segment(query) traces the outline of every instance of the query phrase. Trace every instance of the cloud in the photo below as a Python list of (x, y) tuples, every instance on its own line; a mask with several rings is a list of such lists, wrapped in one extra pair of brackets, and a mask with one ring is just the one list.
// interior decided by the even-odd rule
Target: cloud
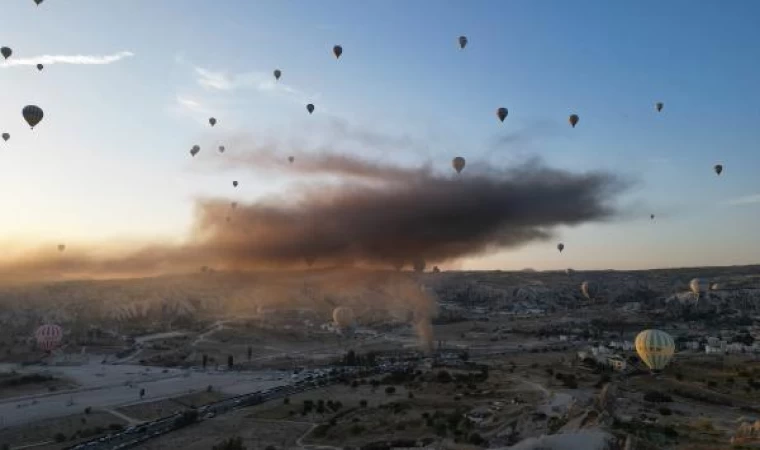
[(178, 95), (176, 98), (177, 106), (182, 109), (192, 112), (205, 113), (209, 112), (208, 108), (207, 108), (199, 102), (195, 100), (185, 97)]
[(736, 198), (729, 201), (728, 200), (728, 204), (735, 206), (760, 203), (760, 194), (752, 194), (754, 195), (749, 195), (741, 197)]
[[(197, 77), (196, 81), (201, 86), (209, 90), (224, 91), (229, 92), (241, 89), (253, 89), (257, 91), (279, 95), (286, 97), (293, 101), (303, 105), (315, 101), (320, 97), (319, 94), (309, 95), (300, 90), (280, 81), (275, 80), (272, 73), (258, 72), (249, 72), (238, 74), (231, 74), (221, 71), (214, 71), (199, 67), (195, 67), (194, 70)], [(320, 108), (321, 112), (325, 112), (325, 108)]]
[[(237, 201), (237, 208), (232, 210), (229, 198), (197, 199), (195, 219), (187, 242), (181, 245), (147, 245), (128, 254), (97, 254), (86, 248), (59, 254), (51, 248), (36, 253), (28, 252), (19, 259), (0, 261), (0, 272), (9, 276), (32, 275), (88, 274), (95, 276), (118, 273), (152, 273), (194, 270), (203, 265), (229, 270), (251, 270), (259, 268), (302, 268), (305, 260), (314, 260), (317, 266), (363, 265), (388, 267), (422, 258), (431, 264), (482, 254), (491, 250), (517, 247), (530, 242), (552, 239), (554, 227), (606, 220), (617, 214), (613, 202), (630, 185), (611, 173), (595, 172), (578, 174), (548, 167), (536, 158), (506, 170), (488, 167), (481, 171), (465, 169), (460, 176), (435, 173), (430, 166), (402, 167), (326, 150), (315, 154), (292, 148), (272, 148), (249, 141), (236, 144), (237, 151), (221, 166), (213, 166), (213, 170), (244, 169), (259, 173), (269, 171), (293, 174), (309, 181), (276, 196)], [(284, 150), (297, 158), (292, 165), (279, 153)], [(321, 179), (325, 174), (333, 178), (330, 183)]]
[(114, 63), (126, 58), (134, 56), (134, 52), (124, 51), (115, 54), (102, 56), (80, 55), (44, 55), (36, 57), (26, 58), (16, 58), (12, 57), (4, 61), (0, 67), (6, 67), (30, 65), (35, 66), (39, 64), (47, 65), (60, 64), (87, 65), (104, 65)]

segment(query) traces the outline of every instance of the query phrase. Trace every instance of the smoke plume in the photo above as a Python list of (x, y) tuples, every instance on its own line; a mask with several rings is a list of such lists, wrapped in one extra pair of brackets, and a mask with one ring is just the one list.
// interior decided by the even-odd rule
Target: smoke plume
[(278, 197), (241, 202), (233, 210), (228, 199), (201, 199), (197, 201), (195, 219), (188, 241), (181, 245), (150, 245), (119, 255), (103, 255), (70, 246), (62, 253), (50, 247), (12, 260), (0, 261), (0, 273), (8, 275), (68, 275), (111, 276), (121, 274), (147, 274), (195, 270), (204, 265), (220, 270), (305, 267), (307, 260), (318, 266), (359, 265), (390, 267), (422, 260), (431, 264), (552, 238), (552, 227), (604, 220), (616, 214), (612, 202), (627, 185), (613, 175), (601, 172), (580, 174), (549, 168), (536, 159), (506, 170), (489, 169), (480, 173), (466, 169), (460, 174), (437, 174), (429, 167), (407, 168), (367, 161), (357, 157), (326, 152), (315, 154), (297, 154), (294, 164), (268, 150), (257, 151), (227, 159), (226, 164), (258, 171), (277, 170), (313, 179), (321, 175), (339, 179), (339, 183), (317, 181)]

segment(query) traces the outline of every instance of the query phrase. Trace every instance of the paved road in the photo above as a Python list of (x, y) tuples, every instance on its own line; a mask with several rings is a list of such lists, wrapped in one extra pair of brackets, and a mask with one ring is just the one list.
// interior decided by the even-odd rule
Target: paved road
[[(147, 402), (204, 390), (211, 384), (216, 390), (235, 395), (269, 388), (286, 383), (286, 378), (279, 372), (272, 371), (250, 372), (194, 372), (169, 369), (165, 372), (154, 368), (149, 372), (138, 366), (108, 366), (103, 377), (93, 377), (89, 370), (99, 374), (102, 367), (91, 365), (90, 366), (55, 368), (53, 370), (62, 372), (78, 381), (90, 380), (86, 388), (68, 391), (5, 399), (0, 402), (0, 422), (5, 427), (17, 426), (40, 420), (80, 413), (87, 407), (95, 409), (107, 409), (136, 403)], [(140, 398), (140, 390), (145, 388), (145, 396)]]

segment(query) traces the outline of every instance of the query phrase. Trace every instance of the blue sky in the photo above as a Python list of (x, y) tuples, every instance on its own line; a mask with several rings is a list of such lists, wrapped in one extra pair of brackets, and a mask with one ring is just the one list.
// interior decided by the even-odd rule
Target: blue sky
[[(529, 155), (540, 155), (551, 165), (575, 171), (607, 169), (638, 180), (635, 187), (619, 201), (625, 215), (609, 223), (557, 230), (567, 249), (560, 255), (551, 241), (466, 260), (452, 268), (634, 268), (757, 263), (760, 258), (760, 126), (759, 2), (749, 0), (726, 2), (489, 1), (471, 2), (435, 1), (224, 1), (181, 0), (112, 2), (93, 0), (47, 0), (40, 6), (21, 0), (4, 5), (0, 44), (14, 48), (13, 60), (49, 55), (131, 55), (109, 64), (48, 64), (41, 74), (31, 64), (0, 68), (0, 128), (13, 136), (0, 146), (0, 241), (17, 246), (64, 241), (72, 243), (123, 238), (150, 240), (183, 239), (192, 223), (194, 197), (227, 196), (244, 201), (286, 189), (286, 180), (243, 172), (218, 174), (196, 170), (194, 163), (218, 156), (212, 152), (224, 136), (243, 132), (307, 146), (321, 139), (330, 120), (343, 120), (352, 128), (416, 143), (408, 148), (366, 149), (346, 144), (344, 150), (411, 165), (432, 161), (443, 172), (456, 154), (504, 167)], [(32, 133), (20, 119), (20, 109), (33, 102), (47, 112), (42, 124)], [(501, 125), (494, 115), (497, 106), (509, 107), (509, 118)], [(195, 142), (204, 147), (199, 159), (192, 161), (187, 153)], [(495, 145), (500, 135), (520, 135), (508, 146)], [(345, 49), (339, 62), (331, 55), (331, 47), (339, 42)], [(581, 115), (576, 130), (566, 125), (569, 113)], [(460, 33), (470, 40), (465, 52), (456, 48)], [(274, 67), (284, 72), (277, 87), (270, 78)], [(211, 114), (220, 120), (213, 130), (204, 122)], [(304, 112), (307, 101), (317, 104), (313, 117)], [(711, 168), (720, 161), (726, 168), (717, 178)], [(656, 100), (666, 103), (663, 113), (653, 111)], [(233, 191), (229, 180), (238, 178), (242, 187)]]

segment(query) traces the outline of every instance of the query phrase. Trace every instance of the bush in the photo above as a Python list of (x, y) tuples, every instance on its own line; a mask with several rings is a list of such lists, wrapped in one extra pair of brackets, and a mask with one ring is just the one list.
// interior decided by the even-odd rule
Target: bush
[(351, 428), (351, 433), (355, 435), (358, 435), (364, 432), (366, 428), (359, 424), (354, 424)]
[(657, 403), (665, 403), (672, 402), (672, 397), (667, 394), (657, 391), (648, 391), (643, 397), (645, 401)]
[(387, 395), (391, 395), (395, 393), (396, 392), (396, 388), (392, 386), (388, 386), (387, 388), (386, 386), (385, 392)]
[(288, 405), (290, 404), (290, 399), (289, 397), (285, 397), (283, 400), (283, 404)]
[(88, 407), (85, 408), (84, 411), (85, 414), (90, 414), (92, 410), (92, 408), (88, 406)]
[(452, 381), (452, 378), (449, 372), (444, 370), (442, 370), (438, 372), (437, 377), (437, 381), (440, 383), (448, 383)]
[(360, 401), (360, 405), (362, 408), (366, 408), (368, 404), (367, 401), (368, 400), (363, 399)]
[(660, 407), (658, 410), (661, 415), (666, 416), (672, 415), (672, 410), (671, 412), (670, 408), (663, 406), (664, 407)]
[(482, 446), (487, 442), (482, 437), (480, 434), (475, 432), (475, 433), (470, 434), (469, 438), (469, 442), (474, 445), (481, 446)]
[(409, 391), (407, 396), (408, 396), (409, 399), (414, 399), (414, 395), (413, 392)]
[(119, 431), (123, 429), (124, 428), (122, 425), (114, 423), (111, 423), (108, 428), (113, 431)]
[(212, 450), (246, 450), (246, 447), (243, 446), (242, 438), (238, 437), (233, 437), (226, 440), (219, 444), (212, 447)]
[(54, 439), (57, 443), (61, 443), (66, 441), (66, 436), (62, 433), (60, 432), (55, 434)]

